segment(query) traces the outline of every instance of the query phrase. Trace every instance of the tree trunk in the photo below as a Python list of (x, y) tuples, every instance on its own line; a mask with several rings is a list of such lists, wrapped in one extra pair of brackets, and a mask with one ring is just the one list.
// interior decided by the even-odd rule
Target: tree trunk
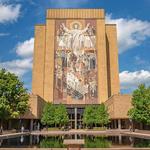
[(135, 132), (135, 121), (133, 119), (132, 124), (132, 131)]
[(8, 125), (8, 130), (11, 130), (12, 128), (12, 123), (10, 119), (9, 118)]
[(3, 119), (1, 119), (0, 130), (0, 134), (3, 134)]

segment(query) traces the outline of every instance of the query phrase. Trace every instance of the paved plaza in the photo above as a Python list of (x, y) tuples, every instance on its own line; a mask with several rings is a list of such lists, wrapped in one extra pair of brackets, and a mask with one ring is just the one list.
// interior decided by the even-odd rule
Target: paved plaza
[(150, 131), (144, 130), (135, 130), (135, 132), (130, 132), (130, 131), (126, 129), (127, 130), (109, 130), (101, 131), (85, 130), (77, 130), (61, 131), (62, 130), (58, 131), (39, 131), (25, 132), (13, 133), (9, 133), (1, 135), (0, 134), (0, 139), (9, 138), (11, 138), (22, 135), (46, 135), (44, 136), (49, 135), (71, 135), (75, 134), (84, 135), (121, 135), (119, 134), (124, 135), (136, 137), (147, 138), (149, 139), (150, 137)]

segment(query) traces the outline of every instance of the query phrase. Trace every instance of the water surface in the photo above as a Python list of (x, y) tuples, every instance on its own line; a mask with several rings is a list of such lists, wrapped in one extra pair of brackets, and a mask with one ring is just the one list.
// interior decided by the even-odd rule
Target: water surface
[[(35, 136), (29, 135), (31, 136), (20, 136), (16, 138), (13, 138), (0, 140), (0, 147), (7, 148), (30, 148), (34, 147), (41, 148), (63, 148), (71, 146), (85, 148), (102, 148), (125, 147), (131, 147), (150, 148), (150, 139), (136, 138), (137, 137), (121, 136), (122, 135), (116, 136), (96, 136), (74, 135), (56, 136)], [(65, 145), (63, 141), (68, 139), (76, 140), (80, 139), (82, 139), (84, 140), (84, 144), (82, 145)]]

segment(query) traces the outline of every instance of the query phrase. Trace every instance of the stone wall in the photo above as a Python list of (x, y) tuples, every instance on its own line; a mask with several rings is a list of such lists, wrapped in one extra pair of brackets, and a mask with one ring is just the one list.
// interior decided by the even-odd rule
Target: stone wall
[(115, 95), (108, 99), (104, 104), (107, 106), (109, 114), (111, 119), (123, 119), (121, 118), (127, 119), (128, 117), (127, 112), (128, 114), (128, 110), (132, 108), (131, 102), (132, 98), (132, 96), (130, 95), (123, 95), (117, 94), (119, 95)]

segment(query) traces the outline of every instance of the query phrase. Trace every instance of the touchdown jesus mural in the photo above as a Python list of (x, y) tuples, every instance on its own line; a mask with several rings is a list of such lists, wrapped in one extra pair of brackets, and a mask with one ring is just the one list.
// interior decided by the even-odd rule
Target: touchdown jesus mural
[(55, 73), (54, 90), (55, 88), (54, 97), (54, 102), (57, 103), (64, 102), (64, 104), (67, 100), (74, 101), (80, 101), (92, 103), (97, 103), (97, 60), (96, 37), (96, 22), (93, 20), (57, 20), (56, 23), (55, 36), (56, 34), (55, 41)]

